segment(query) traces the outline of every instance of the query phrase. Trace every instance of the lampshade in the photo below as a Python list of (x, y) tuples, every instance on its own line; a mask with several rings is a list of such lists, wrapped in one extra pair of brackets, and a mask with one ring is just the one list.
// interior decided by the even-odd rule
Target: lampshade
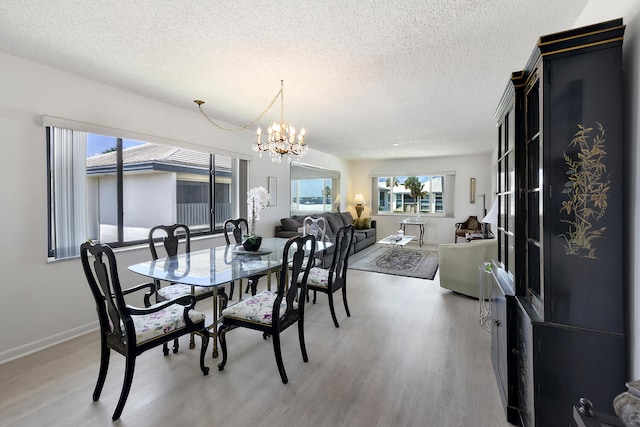
[(495, 197), (491, 207), (490, 209), (482, 220), (482, 224), (483, 223), (497, 224), (498, 220), (498, 197)]

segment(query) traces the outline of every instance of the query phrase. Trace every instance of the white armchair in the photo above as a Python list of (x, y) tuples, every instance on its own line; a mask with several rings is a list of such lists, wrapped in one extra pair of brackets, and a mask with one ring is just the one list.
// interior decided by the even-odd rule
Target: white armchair
[(447, 289), (475, 298), (479, 298), (479, 268), (483, 262), (487, 262), (492, 261), (497, 258), (498, 252), (497, 239), (487, 239), (483, 240), (473, 240), (466, 244), (439, 244), (439, 264), (440, 286)]

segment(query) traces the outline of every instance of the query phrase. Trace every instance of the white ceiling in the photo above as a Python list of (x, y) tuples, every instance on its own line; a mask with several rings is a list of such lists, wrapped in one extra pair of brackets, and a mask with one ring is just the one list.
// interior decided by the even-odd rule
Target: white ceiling
[[(511, 72), (523, 68), (539, 36), (571, 28), (588, 0), (301, 0), (297, 1), (243, 0), (225, 2), (210, 0), (120, 0), (2, 0), (0, 7), (0, 51), (65, 70), (200, 114), (192, 100), (205, 99), (204, 109), (210, 116), (240, 126), (253, 121), (268, 105), (280, 88), (280, 80), (285, 80), (285, 118), (298, 128), (305, 126), (309, 147), (348, 158), (401, 158), (486, 153), (494, 146), (497, 136), (493, 114)], [(264, 127), (281, 116), (278, 101), (261, 123)], [(247, 133), (248, 144), (253, 140), (252, 131)], [(211, 133), (222, 133), (212, 126)]]

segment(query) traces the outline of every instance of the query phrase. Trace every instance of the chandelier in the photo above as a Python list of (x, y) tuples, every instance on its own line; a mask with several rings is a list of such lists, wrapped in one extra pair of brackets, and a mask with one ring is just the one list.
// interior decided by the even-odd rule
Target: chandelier
[(252, 150), (259, 153), (260, 158), (263, 152), (268, 152), (272, 161), (280, 163), (285, 154), (290, 163), (294, 156), (299, 158), (307, 153), (309, 147), (304, 143), (305, 130), (303, 127), (296, 135), (296, 130), (292, 123), (285, 123), (284, 114), (284, 81), (281, 79), (281, 88), (274, 98), (264, 111), (252, 122), (239, 128), (233, 129), (224, 128), (212, 121), (202, 109), (202, 105), (205, 101), (197, 100), (194, 101), (207, 120), (216, 127), (225, 131), (236, 131), (245, 130), (259, 122), (262, 118), (273, 106), (278, 98), (280, 98), (281, 112), (280, 123), (275, 122), (267, 128), (267, 136), (266, 141), (262, 142), (262, 131), (259, 126), (257, 130), (257, 138), (252, 146)]

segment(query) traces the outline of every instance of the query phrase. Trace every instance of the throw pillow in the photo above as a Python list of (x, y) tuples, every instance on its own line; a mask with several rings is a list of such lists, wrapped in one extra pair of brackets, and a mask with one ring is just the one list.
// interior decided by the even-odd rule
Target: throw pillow
[(337, 213), (330, 213), (325, 215), (325, 217), (331, 230), (332, 234), (332, 236), (335, 236), (338, 230), (343, 224), (342, 218), (340, 214), (340, 213), (335, 212)]
[(367, 229), (371, 228), (371, 219), (369, 218), (356, 218), (355, 220), (354, 227), (355, 229), (360, 230)]
[(476, 218), (477, 217), (470, 217), (468, 221), (467, 226), (468, 229), (475, 230), (479, 229), (479, 223)]
[(281, 222), (283, 229), (283, 231), (295, 231), (297, 232), (300, 227), (301, 227), (302, 223), (292, 218), (283, 218), (282, 217)]
[(341, 215), (343, 222), (344, 225), (349, 225), (354, 223), (354, 220), (350, 212), (341, 212)]

